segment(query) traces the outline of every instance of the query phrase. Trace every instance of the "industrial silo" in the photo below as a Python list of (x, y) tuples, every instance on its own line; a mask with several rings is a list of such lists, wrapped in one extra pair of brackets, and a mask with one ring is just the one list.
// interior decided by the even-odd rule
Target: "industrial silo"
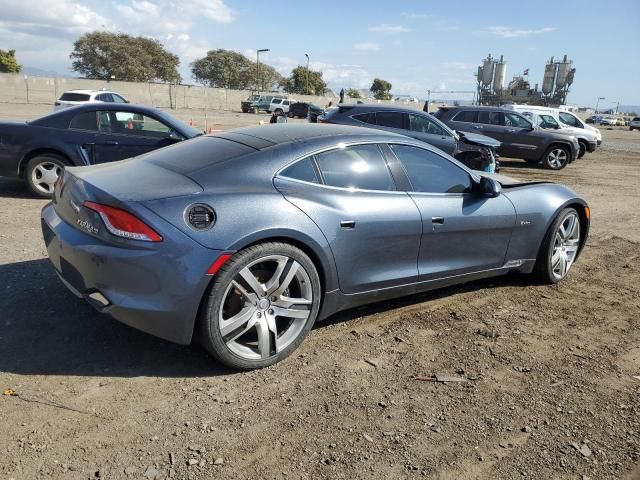
[(552, 93), (554, 85), (554, 81), (556, 72), (557, 65), (553, 62), (553, 56), (550, 60), (545, 67), (542, 87), (542, 91), (546, 96)]
[(569, 73), (571, 69), (571, 61), (567, 61), (567, 56), (565, 55), (562, 62), (559, 62), (557, 67), (556, 84), (556, 89), (559, 90), (563, 88), (567, 83)]
[(501, 56), (499, 62), (495, 64), (495, 71), (493, 87), (495, 91), (499, 91), (503, 90), (504, 86), (504, 82), (506, 75), (506, 64), (503, 60), (503, 56)]
[(495, 65), (490, 53), (487, 58), (483, 60), (482, 73), (482, 82), (483, 86), (490, 88), (493, 80), (494, 73), (494, 69)]

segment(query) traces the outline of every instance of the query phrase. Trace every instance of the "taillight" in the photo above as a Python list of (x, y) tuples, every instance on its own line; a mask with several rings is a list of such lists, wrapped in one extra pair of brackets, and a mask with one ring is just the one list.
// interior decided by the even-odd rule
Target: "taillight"
[(84, 201), (83, 206), (98, 213), (110, 233), (116, 236), (129, 239), (154, 242), (158, 242), (162, 241), (162, 237), (150, 227), (132, 214), (124, 210), (117, 208), (89, 201)]

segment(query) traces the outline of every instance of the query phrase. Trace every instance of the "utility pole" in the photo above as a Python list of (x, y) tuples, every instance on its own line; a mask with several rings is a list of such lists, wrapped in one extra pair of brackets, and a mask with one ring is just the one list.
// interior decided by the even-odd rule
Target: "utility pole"
[(598, 105), (600, 100), (605, 100), (605, 97), (598, 97), (598, 98), (595, 108), (595, 112), (597, 115), (598, 111)]
[(259, 57), (260, 53), (264, 52), (268, 52), (271, 50), (269, 49), (258, 49), (256, 53), (257, 55), (257, 59), (256, 66), (257, 70), (256, 75), (257, 93), (260, 94), (261, 89), (260, 80), (259, 59)]
[(306, 94), (309, 95), (309, 56), (306, 52), (305, 55), (307, 60), (306, 69)]

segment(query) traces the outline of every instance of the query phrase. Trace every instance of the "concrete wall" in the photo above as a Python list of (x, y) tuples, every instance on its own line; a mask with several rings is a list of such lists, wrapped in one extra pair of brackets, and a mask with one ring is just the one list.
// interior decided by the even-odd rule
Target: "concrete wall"
[[(2, 74), (0, 76), (0, 110), (3, 103), (15, 103), (52, 105), (64, 91), (76, 89), (99, 89), (104, 88), (118, 92), (133, 103), (148, 105), (160, 108), (239, 111), (240, 103), (250, 95), (251, 91), (233, 90), (195, 86), (159, 84), (93, 80), (57, 77), (36, 77), (17, 74)], [(324, 106), (330, 102), (337, 103), (337, 98), (332, 96), (289, 95), (299, 101), (308, 101)], [(417, 108), (422, 108), (422, 104), (407, 104)]]

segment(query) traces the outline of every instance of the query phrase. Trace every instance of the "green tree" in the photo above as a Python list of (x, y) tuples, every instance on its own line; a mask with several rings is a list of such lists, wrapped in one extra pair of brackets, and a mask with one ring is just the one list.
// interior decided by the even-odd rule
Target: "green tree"
[(362, 98), (360, 93), (357, 89), (351, 88), (350, 88), (346, 91), (346, 95), (350, 97), (350, 98), (354, 98), (357, 99)]
[(308, 72), (308, 91), (307, 88), (307, 68), (304, 66), (298, 66), (292, 70), (291, 76), (284, 81), (283, 86), (285, 91), (289, 93), (318, 95), (322, 95), (327, 91), (327, 87), (322, 77), (322, 72), (310, 70)]
[[(208, 51), (206, 56), (191, 63), (192, 74), (195, 80), (205, 85), (213, 87), (236, 89), (250, 89), (271, 90), (277, 88), (283, 81), (283, 77), (272, 67), (261, 62), (258, 70), (256, 64), (240, 53), (233, 51), (221, 49)], [(259, 86), (257, 80), (258, 73), (260, 79)]]
[(10, 50), (6, 51), (0, 48), (0, 72), (5, 73), (20, 73), (22, 67), (17, 61), (15, 54), (15, 50)]
[(134, 37), (127, 34), (95, 31), (81, 36), (74, 44), (74, 49), (69, 57), (73, 60), (72, 69), (90, 79), (96, 79), (141, 82), (156, 81), (177, 82), (181, 80), (177, 68), (180, 62), (178, 56), (167, 51), (159, 41), (143, 37)]
[(392, 89), (392, 84), (387, 81), (377, 78), (375, 78), (370, 89), (376, 99), (384, 100), (388, 100), (392, 98), (390, 93), (391, 87)]

